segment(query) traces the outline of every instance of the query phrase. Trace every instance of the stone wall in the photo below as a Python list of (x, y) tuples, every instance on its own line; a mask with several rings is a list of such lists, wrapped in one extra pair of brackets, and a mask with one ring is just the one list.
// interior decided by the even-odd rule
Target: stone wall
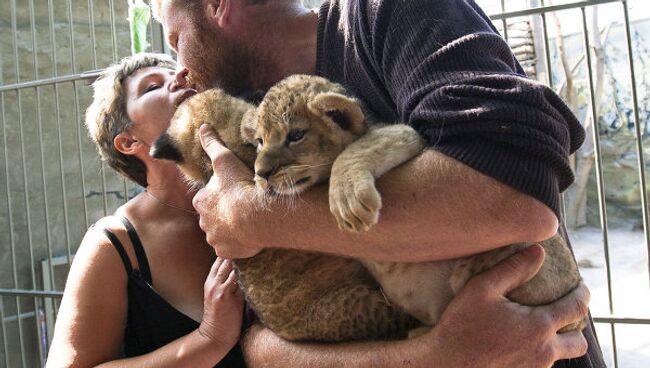
[[(44, 289), (40, 260), (74, 254), (87, 227), (106, 213), (112, 213), (116, 207), (125, 202), (124, 191), (133, 192), (134, 186), (126, 183), (109, 169), (104, 170), (83, 126), (83, 113), (92, 98), (88, 80), (7, 91), (1, 94), (0, 113), (1, 144), (0, 153), (0, 288)], [(80, 1), (76, 0), (34, 1), (2, 0), (0, 6), (0, 82), (2, 86), (101, 69), (120, 58), (131, 54), (127, 16), (127, 0)], [(16, 316), (19, 307), (21, 313), (25, 367), (39, 366), (39, 341), (34, 314), (35, 307), (45, 317), (46, 302), (25, 298), (6, 297), (1, 298), (6, 336), (0, 336), (10, 352), (7, 358), (11, 367), (20, 366), (21, 349)], [(56, 290), (62, 290), (64, 274), (57, 268)], [(5, 364), (4, 349), (0, 348), (0, 367)], [(92, 22), (89, 14), (89, 6), (92, 7)], [(109, 194), (104, 198), (104, 187)]]

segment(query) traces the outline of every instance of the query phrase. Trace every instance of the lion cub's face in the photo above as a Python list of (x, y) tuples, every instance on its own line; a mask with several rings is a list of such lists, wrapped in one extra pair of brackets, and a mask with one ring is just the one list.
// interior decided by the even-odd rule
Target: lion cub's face
[(160, 136), (153, 144), (150, 154), (155, 158), (176, 162), (190, 182), (198, 185), (207, 183), (213, 173), (212, 162), (201, 146), (198, 131), (200, 126), (205, 123), (211, 127), (222, 142), (236, 155), (251, 168), (256, 156), (254, 147), (244, 141), (241, 137), (241, 125), (246, 115), (250, 114), (255, 110), (254, 106), (242, 100), (229, 95), (218, 89), (212, 89), (200, 93), (183, 102), (178, 108), (167, 131)]
[(315, 184), (325, 180), (329, 177), (332, 165), (337, 156), (366, 130), (363, 113), (357, 101), (345, 95), (342, 87), (321, 77), (297, 75), (283, 80), (271, 88), (258, 108), (243, 123), (242, 134), (245, 139), (257, 146), (257, 157), (255, 163), (255, 184), (261, 193), (296, 194)]

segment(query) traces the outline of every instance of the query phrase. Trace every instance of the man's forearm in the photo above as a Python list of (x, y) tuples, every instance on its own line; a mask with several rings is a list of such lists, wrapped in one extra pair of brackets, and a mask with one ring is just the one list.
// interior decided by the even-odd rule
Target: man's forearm
[(247, 365), (252, 368), (285, 368), (298, 367), (302, 368), (377, 367), (419, 367), (411, 360), (416, 354), (421, 355), (422, 351), (431, 351), (432, 347), (423, 347), (416, 352), (419, 341), (409, 340), (384, 342), (380, 341), (337, 344), (298, 343), (283, 340), (268, 329), (256, 324), (249, 331), (243, 340), (243, 350)]
[(259, 325), (253, 325), (240, 341), (248, 366), (255, 368), (262, 367), (310, 367), (438, 367), (453, 368), (478, 367), (491, 368), (514, 367), (550, 367), (555, 360), (577, 358), (587, 352), (587, 342), (579, 332), (556, 334), (561, 327), (584, 319), (588, 312), (589, 292), (583, 284), (558, 301), (545, 306), (529, 307), (510, 302), (503, 295), (531, 278), (541, 267), (543, 260), (543, 249), (539, 246), (533, 246), (508, 258), (489, 270), (474, 277), (458, 294), (448, 306), (434, 328), (415, 338), (404, 340), (328, 344), (288, 342), (275, 335), (272, 331)]
[(368, 232), (355, 234), (340, 231), (333, 217), (329, 212), (327, 187), (320, 186), (302, 194), (300, 200), (289, 206), (282, 200), (271, 205), (271, 211), (250, 211), (254, 214), (246, 220), (249, 227), (252, 223), (257, 236), (255, 240), (265, 247), (280, 247), (319, 251), (361, 257), (400, 261), (419, 261), (452, 258), (489, 250), (503, 245), (525, 241), (541, 241), (553, 235), (557, 226), (557, 219), (551, 210), (540, 202), (433, 150), (428, 150), (420, 156), (389, 172), (378, 180), (377, 184), (384, 206), (381, 210), (379, 223)]

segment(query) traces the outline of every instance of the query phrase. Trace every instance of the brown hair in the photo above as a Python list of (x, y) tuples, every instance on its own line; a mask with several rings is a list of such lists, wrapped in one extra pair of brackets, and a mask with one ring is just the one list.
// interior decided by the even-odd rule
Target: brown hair
[[(196, 12), (199, 8), (201, 1), (199, 0), (150, 0), (153, 18), (154, 17), (158, 22), (162, 23), (162, 11), (165, 6), (180, 6), (187, 10), (191, 11), (192, 18), (194, 21), (201, 20), (199, 16)], [(246, 0), (246, 3), (250, 5), (258, 5), (266, 3), (271, 0)]]
[[(158, 22), (162, 23), (162, 11), (165, 6), (179, 6), (187, 10), (196, 10), (201, 3), (201, 0), (151, 0), (151, 7), (153, 16)], [(194, 16), (192, 19), (196, 19)]]
[(125, 92), (123, 86), (124, 80), (138, 70), (147, 67), (165, 67), (175, 69), (176, 63), (170, 56), (162, 54), (148, 54), (144, 53), (125, 58), (118, 63), (111, 66), (104, 70), (101, 75), (93, 84), (94, 93), (93, 102), (86, 111), (85, 123), (91, 138), (97, 146), (101, 157), (108, 165), (120, 173), (143, 187), (147, 187), (146, 168), (143, 162), (134, 156), (124, 154), (116, 150), (113, 140), (116, 136), (130, 128), (133, 123), (128, 117), (126, 110)]

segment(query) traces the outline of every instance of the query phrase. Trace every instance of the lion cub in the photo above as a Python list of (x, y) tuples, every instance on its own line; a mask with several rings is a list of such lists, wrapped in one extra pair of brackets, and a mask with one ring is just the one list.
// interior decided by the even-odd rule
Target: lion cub
[[(388, 303), (376, 281), (357, 260), (311, 252), (268, 248), (254, 257), (234, 261), (239, 273), (240, 286), (245, 293), (247, 300), (262, 322), (280, 336), (289, 340), (335, 341), (390, 339), (406, 337), (407, 332), (418, 324), (415, 319)], [(179, 106), (167, 131), (154, 142), (151, 152), (152, 157), (177, 162), (186, 176), (196, 183), (207, 183), (213, 172), (211, 161), (201, 146), (198, 135), (199, 126), (204, 123), (210, 125), (223, 143), (252, 169), (256, 156), (256, 147), (241, 139), (241, 130), (252, 123), (256, 111), (255, 106), (215, 89), (200, 93), (188, 99)], [(249, 121), (245, 127), (242, 121)]]
[[(319, 77), (296, 75), (285, 79), (270, 89), (259, 106), (243, 123), (242, 132), (245, 139), (257, 146), (257, 157), (255, 163), (255, 183), (260, 192), (270, 194), (293, 195), (329, 178), (330, 209), (342, 230), (363, 231), (377, 223), (382, 200), (375, 186), (374, 179), (422, 152), (426, 145), (416, 131), (404, 124), (367, 126), (363, 112), (358, 102), (347, 95), (341, 86)], [(515, 244), (477, 255), (454, 260), (419, 263), (402, 263), (361, 260), (379, 283), (389, 300), (426, 325), (433, 326), (456, 292), (462, 288), (471, 276), (492, 266), (528, 244)], [(546, 252), (546, 259), (540, 271), (533, 279), (511, 292), (508, 296), (513, 301), (527, 305), (547, 304), (560, 298), (576, 287), (580, 281), (577, 267), (563, 239), (557, 235), (541, 243)], [(565, 327), (566, 330), (583, 328), (584, 323)]]

